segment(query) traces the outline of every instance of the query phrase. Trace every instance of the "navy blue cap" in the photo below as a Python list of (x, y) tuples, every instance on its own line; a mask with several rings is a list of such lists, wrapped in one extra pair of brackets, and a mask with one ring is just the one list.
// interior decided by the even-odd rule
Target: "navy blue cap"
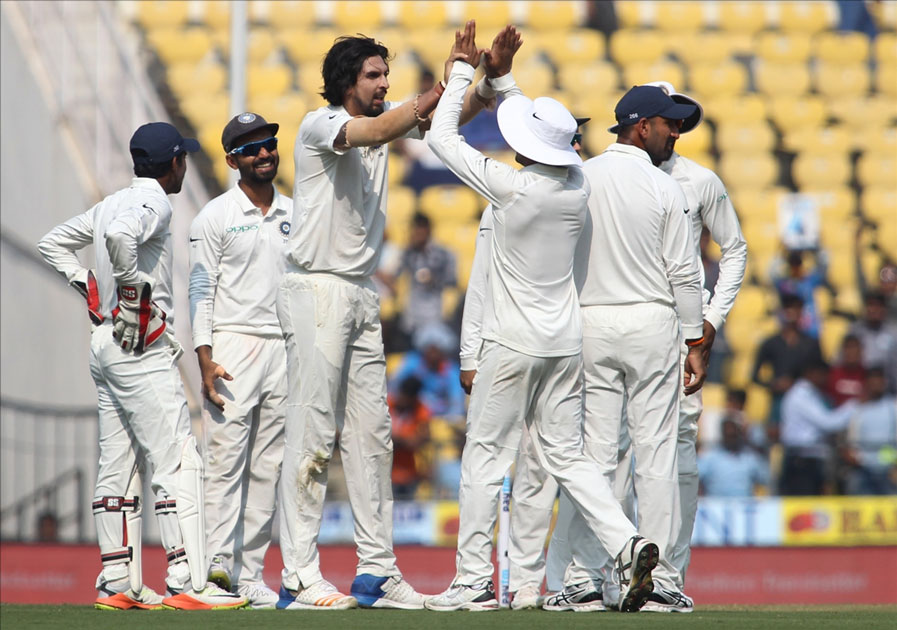
[(135, 165), (140, 164), (161, 164), (169, 162), (176, 156), (185, 152), (195, 152), (200, 150), (200, 143), (195, 139), (182, 137), (179, 131), (169, 123), (161, 122), (152, 122), (140, 126), (133, 134), (130, 141), (130, 152)]
[(686, 120), (695, 113), (698, 108), (694, 105), (677, 103), (659, 87), (643, 85), (633, 87), (620, 99), (615, 108), (614, 113), (618, 124), (607, 130), (612, 133), (619, 133), (623, 127), (635, 124), (641, 119), (659, 116), (670, 119), (679, 120)]

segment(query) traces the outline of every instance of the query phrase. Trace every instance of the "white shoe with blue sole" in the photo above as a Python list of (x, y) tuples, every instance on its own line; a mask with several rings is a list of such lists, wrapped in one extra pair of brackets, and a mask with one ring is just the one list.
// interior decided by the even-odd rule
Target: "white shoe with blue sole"
[(359, 606), (363, 608), (386, 608), (412, 610), (424, 608), (425, 596), (418, 593), (400, 576), (393, 576), (387, 577), (368, 574), (361, 574), (356, 577), (351, 586), (350, 593), (358, 602)]

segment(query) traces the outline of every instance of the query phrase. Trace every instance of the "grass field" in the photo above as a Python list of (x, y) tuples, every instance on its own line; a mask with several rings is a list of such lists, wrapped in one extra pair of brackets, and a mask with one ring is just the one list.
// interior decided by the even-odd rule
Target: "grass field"
[(862, 628), (871, 630), (897, 627), (897, 606), (821, 606), (809, 607), (787, 606), (708, 606), (686, 615), (673, 614), (567, 613), (552, 613), (541, 611), (502, 611), (494, 613), (353, 610), (349, 611), (236, 611), (204, 612), (151, 611), (106, 612), (83, 606), (21, 605), (1, 604), (0, 609), (0, 626), (5, 630), (32, 629), (65, 629), (80, 628), (120, 630), (245, 630), (261, 629), (374, 630), (428, 629), (433, 630), (461, 628), (465, 630), (488, 629), (533, 630), (593, 628), (603, 626), (610, 628), (687, 628), (691, 630), (710, 628), (729, 630), (752, 628), (788, 629), (793, 628)]

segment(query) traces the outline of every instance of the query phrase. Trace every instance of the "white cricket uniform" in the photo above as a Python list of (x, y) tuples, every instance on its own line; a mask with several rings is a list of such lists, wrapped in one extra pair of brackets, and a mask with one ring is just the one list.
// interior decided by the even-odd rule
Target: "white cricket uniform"
[[(587, 453), (598, 463), (611, 486), (615, 479), (625, 396), (628, 427), (636, 462), (635, 487), (639, 502), (639, 532), (659, 545), (661, 560), (653, 576), (663, 585), (674, 586), (679, 575), (667, 558), (678, 536), (680, 511), (677, 479), (676, 446), (681, 382), (679, 357), (680, 331), (688, 339), (702, 336), (700, 267), (687, 214), (690, 210), (680, 185), (671, 177), (653, 166), (647, 153), (634, 146), (615, 143), (598, 156), (586, 162), (583, 169), (591, 185), (590, 217), (577, 252), (577, 277), (583, 314), (585, 395), (584, 440)], [(574, 560), (566, 579), (569, 584), (597, 577), (604, 559), (594, 553), (581, 517), (574, 514), (568, 534)]]
[[(191, 435), (189, 412), (176, 360), (182, 353), (170, 330), (174, 323), (171, 286), (172, 248), (169, 227), (172, 210), (168, 197), (155, 179), (134, 177), (131, 186), (114, 193), (84, 213), (52, 229), (37, 245), (45, 260), (70, 281), (83, 267), (75, 252), (93, 243), (95, 251), (95, 269), (104, 323), (93, 330), (90, 347), (90, 370), (98, 391), (99, 443), (100, 452), (95, 500), (125, 495), (134, 471), (148, 462), (152, 471), (152, 487), (156, 496), (162, 541), (171, 561), (167, 583), (179, 589), (188, 575), (181, 548), (182, 541), (174, 510), (182, 448)], [(152, 299), (166, 314), (169, 331), (139, 355), (122, 349), (112, 335), (112, 310), (117, 304), (117, 285), (138, 281), (138, 271), (152, 278)], [(121, 567), (107, 562), (124, 552), (121, 513), (95, 510), (99, 543), (104, 560), (103, 576), (109, 581), (122, 577)]]
[(457, 176), (492, 203), (494, 224), (489, 277), (483, 310), (480, 351), (468, 415), (467, 439), (462, 456), (459, 532), (455, 584), (472, 585), (492, 578), (491, 548), (500, 489), (505, 473), (515, 459), (524, 425), (531, 435), (540, 462), (571, 496), (604, 546), (616, 554), (635, 533), (635, 527), (626, 519), (596, 466), (582, 454), (581, 417), (581, 325), (573, 274), (573, 253), (586, 217), (588, 188), (581, 169), (533, 164), (519, 171), (486, 157), (466, 144), (457, 132), (464, 92), (474, 76), (473, 67), (457, 61), (435, 114), (429, 140), (430, 147)]
[(216, 389), (226, 404), (223, 411), (204, 399), (203, 410), (206, 474), (204, 480), (208, 558), (222, 555), (235, 583), (261, 583), (265, 552), (270, 544), (276, 501), (276, 489), (283, 457), (283, 440), (287, 385), (285, 344), (276, 311), (277, 293), (285, 265), (285, 251), (292, 215), (292, 199), (276, 192), (266, 216), (250, 200), (237, 183), (231, 189), (209, 202), (193, 220), (190, 232), (190, 299), (194, 347), (211, 346), (213, 360), (224, 367), (233, 377), (232, 381), (217, 380)]
[[(359, 561), (356, 573), (399, 577), (392, 546), (391, 423), (386, 400), (386, 367), (379, 316), (379, 298), (371, 276), (377, 268), (382, 245), (387, 203), (388, 148), (384, 145), (336, 150), (332, 144), (342, 126), (353, 117), (341, 106), (326, 106), (307, 114), (301, 123), (295, 145), (294, 213), (285, 272), (277, 298), (277, 311), (286, 344), (288, 367), (288, 386), (285, 448), (281, 488), (281, 548), (284, 564), (282, 585), (293, 591), (321, 580), (317, 542), (330, 463), (337, 430), (351, 508), (355, 521), (355, 540)], [(405, 137), (421, 137), (416, 126)], [(400, 105), (387, 101), (386, 111)]]

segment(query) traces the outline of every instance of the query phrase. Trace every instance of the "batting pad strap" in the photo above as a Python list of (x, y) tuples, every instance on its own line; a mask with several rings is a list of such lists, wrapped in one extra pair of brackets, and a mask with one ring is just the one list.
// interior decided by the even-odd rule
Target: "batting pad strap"
[(132, 552), (130, 548), (121, 547), (106, 553), (101, 554), (102, 565), (107, 566), (119, 564), (126, 564), (132, 559)]
[(139, 511), (139, 496), (130, 497), (118, 496), (104, 496), (95, 498), (92, 503), (92, 508), (94, 515), (103, 512), (134, 512)]
[(166, 556), (169, 564), (175, 564), (179, 562), (186, 561), (186, 552), (184, 547), (178, 547), (167, 552)]
[(155, 511), (157, 515), (170, 514), (176, 514), (177, 510), (176, 499), (166, 499), (155, 502)]

